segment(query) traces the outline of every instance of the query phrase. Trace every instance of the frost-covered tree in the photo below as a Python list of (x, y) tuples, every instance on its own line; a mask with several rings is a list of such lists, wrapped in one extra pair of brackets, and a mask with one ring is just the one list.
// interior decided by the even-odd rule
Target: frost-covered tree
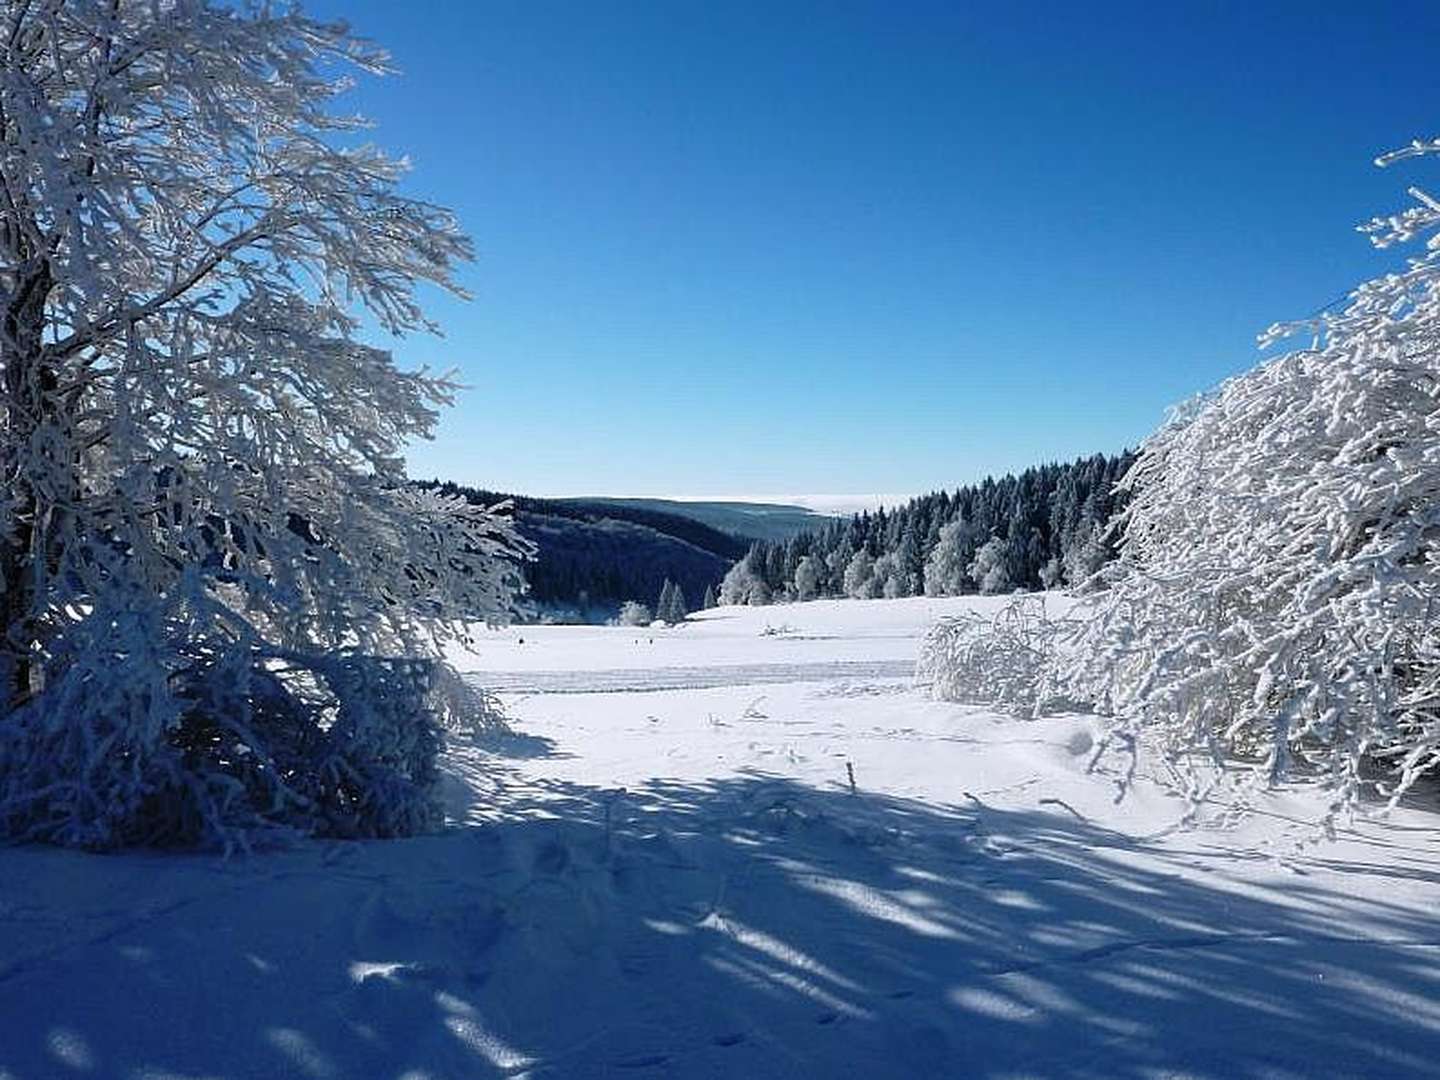
[(666, 622), (677, 621), (672, 618), (675, 585), (667, 576), (664, 580), (654, 608), (655, 618)]
[(734, 604), (756, 606), (770, 605), (775, 594), (765, 575), (765, 553), (757, 543), (746, 556), (733, 566), (721, 583), (720, 600), (721, 604)]
[(1004, 538), (992, 537), (977, 550), (967, 573), (977, 584), (980, 592), (984, 594), (996, 594), (1010, 591), (1014, 588), (1009, 569), (1009, 546)]
[(863, 548), (853, 554), (846, 567), (844, 574), (844, 589), (847, 596), (859, 599), (872, 598), (879, 594), (873, 576), (874, 560), (868, 551)]
[(656, 618), (673, 625), (683, 622), (688, 614), (688, 610), (683, 591), (677, 583), (667, 579), (662, 590), (660, 600), (655, 612)]
[(845, 573), (854, 554), (854, 548), (847, 533), (841, 533), (835, 541), (835, 546), (825, 557), (826, 574), (825, 579), (827, 592), (832, 595), (845, 595), (844, 586)]
[(1085, 521), (1079, 525), (1071, 535), (1061, 559), (1066, 583), (1073, 587), (1081, 586), (1092, 579), (1105, 565), (1110, 557), (1103, 538), (1103, 523)]
[[(923, 593), (923, 567), (924, 561), (920, 542), (916, 535), (916, 522), (907, 518), (902, 523), (899, 542), (895, 552), (897, 569), (894, 575), (893, 596), (906, 597)], [(886, 596), (892, 595), (892, 587), (887, 585)]]
[(652, 614), (650, 608), (644, 604), (634, 601), (627, 601), (622, 604), (618, 614), (617, 621), (619, 625), (629, 627), (649, 626), (652, 621)]
[(874, 587), (878, 594), (888, 599), (900, 598), (911, 595), (909, 576), (906, 572), (899, 553), (886, 553), (876, 560), (872, 572)]
[(802, 601), (814, 599), (820, 592), (824, 571), (823, 565), (814, 555), (805, 555), (798, 561), (794, 577), (794, 588), (797, 598)]
[(717, 604), (716, 594), (713, 585), (707, 585), (704, 594), (702, 601), (702, 610), (708, 610), (714, 608)]
[[(1297, 760), (1328, 774), (1342, 803), (1357, 797), (1368, 764), (1388, 763), (1401, 791), (1440, 761), (1440, 202), (1413, 187), (1415, 206), (1361, 227), (1380, 248), (1428, 234), (1427, 250), (1403, 271), (1361, 285), (1342, 309), (1305, 324), (1313, 344), (1262, 364), (1188, 406), (1148, 441), (1125, 483), (1135, 496), (1123, 520), (1124, 568), (1097, 622), (1097, 657), (1119, 657), (1101, 666), (1105, 693), (1120, 713), (1161, 728), (1174, 746), (1218, 746), (1254, 759), (1265, 776), (1280, 776)], [(1379, 164), (1440, 154), (1439, 139), (1385, 156)], [(1272, 341), (1301, 328), (1278, 325), (1267, 336)], [(1130, 626), (1121, 632), (1113, 613), (1124, 610)], [(1126, 637), (1122, 653), (1114, 649), (1116, 632)]]
[(432, 329), (414, 295), (421, 282), (458, 292), (452, 268), (472, 250), (448, 212), (399, 193), (402, 164), (353, 138), (361, 124), (332, 110), (345, 68), (384, 72), (385, 56), (340, 26), (314, 21), (293, 10), (192, 0), (9, 2), (0, 18), (0, 595), (0, 835), (99, 846), (130, 842), (221, 842), (271, 827), (344, 834), (402, 833), (430, 824), (437, 714), (424, 704), (438, 672), (428, 661), (371, 661), (372, 656), (423, 656), (470, 619), (502, 616), (515, 578), (503, 556), (520, 549), (504, 518), (405, 484), (400, 456), (407, 440), (428, 434), (453, 387), (446, 379), (398, 370), (388, 353), (358, 340), (362, 317), (392, 335)]
[[(1042, 672), (1059, 698), (1089, 701), (1130, 733), (1153, 738), (1181, 764), (1202, 758), (1246, 763), (1262, 783), (1300, 771), (1326, 780), (1334, 793), (1333, 811), (1355, 805), (1374, 786), (1396, 797), (1440, 765), (1440, 200), (1412, 187), (1414, 206), (1361, 227), (1379, 248), (1428, 235), (1426, 250), (1399, 272), (1362, 284), (1340, 308), (1300, 325), (1277, 325), (1262, 340), (1277, 340), (1299, 329), (1313, 336), (1309, 346), (1275, 357), (1182, 408), (1145, 445), (1123, 484), (1131, 499), (1120, 520), (1120, 560), (1103, 571), (1108, 588), (1086, 602), (1080, 627), (1053, 655), (1064, 659)], [(1382, 157), (1380, 165), (1440, 155), (1438, 139)], [(1190, 771), (1195, 795), (1203, 794), (1199, 771)]]
[(940, 528), (937, 542), (925, 564), (924, 576), (926, 596), (947, 596), (960, 595), (969, 584), (968, 565), (970, 560), (966, 526), (963, 520), (955, 519)]
[(1064, 576), (1064, 569), (1060, 557), (1052, 557), (1041, 567), (1040, 576), (1042, 587), (1047, 590), (1058, 588), (1062, 583)]
[(744, 558), (732, 565), (721, 582), (718, 597), (718, 603), (724, 605), (740, 605), (746, 603), (749, 582), (753, 575)]

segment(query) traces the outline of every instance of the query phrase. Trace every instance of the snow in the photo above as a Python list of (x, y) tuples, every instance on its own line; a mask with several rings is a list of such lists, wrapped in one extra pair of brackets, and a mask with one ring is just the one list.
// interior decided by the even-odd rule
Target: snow
[(503, 688), (516, 733), (452, 748), (445, 791), (454, 824), (440, 835), (391, 842), (319, 843), (240, 859), (142, 853), (102, 857), (41, 848), (0, 850), (0, 1077), (237, 1078), (979, 1076), (1175, 1077), (1440, 1076), (1440, 854), (1434, 816), (1412, 805), (1314, 844), (1323, 793), (1295, 787), (1271, 796), (1238, 826), (1177, 827), (1183, 808), (1142, 757), (1140, 780), (1119, 804), (1110, 765), (1087, 772), (1098, 731), (1085, 715), (1026, 722), (929, 699), (906, 674), (934, 617), (1005, 603), (1004, 598), (920, 599), (714, 609), (675, 629), (530, 626), (480, 632), (477, 654), (457, 658), (485, 683)]

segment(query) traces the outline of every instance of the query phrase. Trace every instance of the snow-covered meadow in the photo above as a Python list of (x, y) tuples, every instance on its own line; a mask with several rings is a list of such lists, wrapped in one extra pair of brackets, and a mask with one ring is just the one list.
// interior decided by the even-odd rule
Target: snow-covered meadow
[(1000, 600), (918, 599), (713, 609), (680, 628), (517, 627), (480, 633), (478, 653), (454, 658), (480, 682), (502, 689), (515, 733), (451, 747), (444, 786), (453, 824), (440, 834), (398, 841), (320, 842), (244, 858), (144, 853), (98, 856), (45, 848), (0, 849), (0, 1078), (227, 1078), (693, 1077), (1368, 1077), (1440, 1075), (1440, 855), (1434, 816), (1414, 805), (1314, 844), (1323, 794), (1290, 787), (1236, 826), (1176, 827), (1184, 809), (1147, 758), (1122, 802), (1109, 766), (1088, 770), (1097, 731), (1085, 715), (1022, 721), (930, 700), (909, 677), (923, 632), (936, 617)]

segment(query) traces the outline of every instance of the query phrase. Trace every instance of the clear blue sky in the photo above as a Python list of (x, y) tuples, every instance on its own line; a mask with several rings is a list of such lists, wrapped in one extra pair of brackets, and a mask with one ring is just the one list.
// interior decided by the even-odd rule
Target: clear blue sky
[(1398, 257), (1373, 254), (1352, 225), (1405, 203), (1404, 187), (1428, 179), (1416, 167), (1375, 170), (1373, 156), (1412, 137), (1440, 135), (1440, 4), (1073, 4), (480, 2), (327, 0), (306, 5), (313, 14), (339, 15), (391, 50), (404, 75), (362, 84), (355, 104), (379, 123), (376, 141), (415, 160), (410, 189), (456, 209), (481, 255), (462, 275), (475, 300), (433, 304), (447, 338), (398, 343), (401, 362), (456, 369), (472, 388), (411, 460), (411, 472), (526, 493), (678, 494), (919, 491), (966, 482), (984, 474), (1136, 443), (1170, 404), (1256, 362), (1254, 335), (1275, 319), (1304, 316)]

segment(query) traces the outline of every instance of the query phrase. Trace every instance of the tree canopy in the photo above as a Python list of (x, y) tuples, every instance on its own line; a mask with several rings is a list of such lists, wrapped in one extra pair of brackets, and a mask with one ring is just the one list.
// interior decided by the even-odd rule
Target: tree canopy
[(447, 378), (399, 370), (388, 352), (360, 340), (363, 319), (391, 335), (434, 330), (416, 298), (421, 282), (459, 293), (453, 270), (472, 248), (448, 212), (401, 192), (402, 164), (354, 138), (364, 123), (333, 108), (351, 72), (385, 73), (385, 54), (347, 30), (291, 11), (186, 0), (148, 2), (9, 3), (0, 30), (0, 674), (0, 832), (85, 844), (218, 837), (230, 823), (285, 823), (329, 831), (403, 830), (423, 818), (426, 754), (405, 758), (405, 713), (374, 705), (399, 689), (359, 664), (364, 655), (416, 655), (473, 619), (504, 616), (515, 580), (509, 557), (523, 552), (502, 516), (403, 484), (402, 452), (407, 440), (428, 435), (455, 387)]

